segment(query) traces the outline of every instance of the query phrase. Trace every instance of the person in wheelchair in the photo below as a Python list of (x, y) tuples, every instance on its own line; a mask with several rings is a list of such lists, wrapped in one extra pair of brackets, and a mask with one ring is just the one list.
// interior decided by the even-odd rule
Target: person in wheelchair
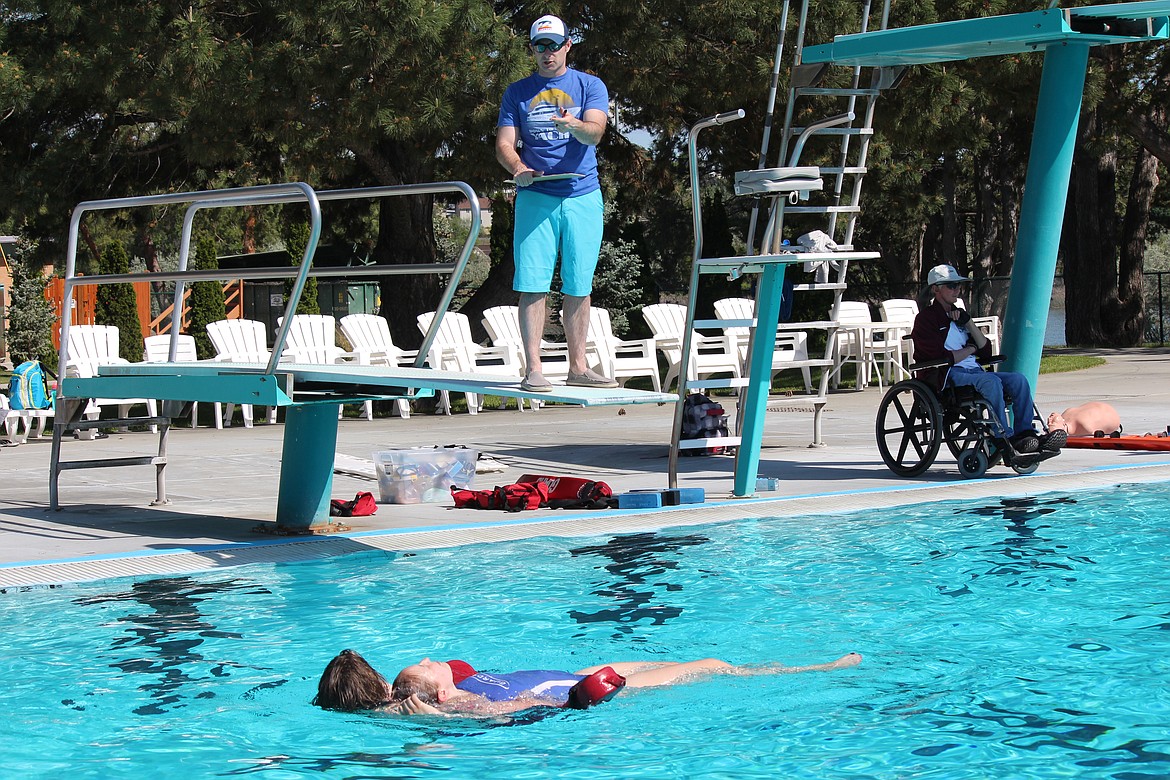
[[(929, 270), (927, 280), (933, 300), (916, 316), (911, 334), (917, 362), (926, 362), (946, 360), (946, 364), (921, 377), (940, 391), (945, 385), (972, 387), (985, 399), (997, 417), (999, 438), (1009, 440), (1011, 449), (1018, 453), (1057, 452), (1065, 445), (1066, 433), (1062, 430), (1053, 430), (1042, 437), (1037, 435), (1032, 423), (1034, 410), (1032, 389), (1026, 377), (1020, 373), (1006, 371), (990, 372), (980, 366), (976, 358), (986, 360), (991, 357), (991, 345), (967, 312), (956, 305), (963, 284), (970, 280), (960, 275), (952, 265), (942, 264)], [(1012, 407), (1014, 424), (1009, 424), (1006, 409), (1008, 401)]]

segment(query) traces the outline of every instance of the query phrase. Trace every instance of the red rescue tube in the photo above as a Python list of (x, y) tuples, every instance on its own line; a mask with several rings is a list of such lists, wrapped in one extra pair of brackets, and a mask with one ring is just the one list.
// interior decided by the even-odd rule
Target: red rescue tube
[(575, 709), (584, 709), (612, 698), (626, 683), (626, 679), (615, 671), (611, 666), (605, 666), (579, 682), (570, 689), (566, 706)]

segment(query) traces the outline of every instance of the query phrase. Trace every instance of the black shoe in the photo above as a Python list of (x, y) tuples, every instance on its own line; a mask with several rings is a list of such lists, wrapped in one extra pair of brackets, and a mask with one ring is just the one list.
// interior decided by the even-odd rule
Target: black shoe
[(1033, 431), (1024, 431), (1012, 437), (1011, 443), (1016, 452), (1021, 453), (1035, 453), (1041, 449), (1041, 444), (1039, 439)]
[(1051, 452), (1056, 452), (1061, 450), (1067, 442), (1067, 431), (1057, 429), (1050, 432), (1043, 437), (1040, 441), (1041, 450)]

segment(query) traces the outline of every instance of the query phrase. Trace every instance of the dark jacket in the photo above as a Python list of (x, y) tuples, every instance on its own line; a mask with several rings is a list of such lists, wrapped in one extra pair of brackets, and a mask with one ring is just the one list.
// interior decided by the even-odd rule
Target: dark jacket
[[(929, 305), (921, 309), (914, 322), (911, 336), (914, 346), (914, 362), (931, 362), (946, 359), (947, 366), (917, 372), (915, 377), (938, 389), (942, 388), (950, 367), (954, 364), (954, 354), (944, 346), (952, 320), (937, 301), (932, 301)], [(978, 349), (975, 354), (976, 358), (985, 360), (991, 357), (992, 349), (990, 342), (985, 342), (984, 346)]]

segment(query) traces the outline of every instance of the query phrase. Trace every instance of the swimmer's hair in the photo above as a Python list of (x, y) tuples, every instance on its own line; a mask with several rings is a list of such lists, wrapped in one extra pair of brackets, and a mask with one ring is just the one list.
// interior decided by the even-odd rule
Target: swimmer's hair
[(438, 686), (431, 680), (420, 675), (414, 674), (405, 669), (396, 676), (393, 685), (393, 702), (400, 702), (415, 694), (422, 702), (434, 706), (439, 704), (438, 695)]
[(325, 709), (351, 712), (374, 709), (386, 703), (390, 697), (388, 693), (390, 687), (385, 678), (379, 673), (357, 652), (346, 648), (329, 662), (319, 682), (317, 695), (312, 703)]

